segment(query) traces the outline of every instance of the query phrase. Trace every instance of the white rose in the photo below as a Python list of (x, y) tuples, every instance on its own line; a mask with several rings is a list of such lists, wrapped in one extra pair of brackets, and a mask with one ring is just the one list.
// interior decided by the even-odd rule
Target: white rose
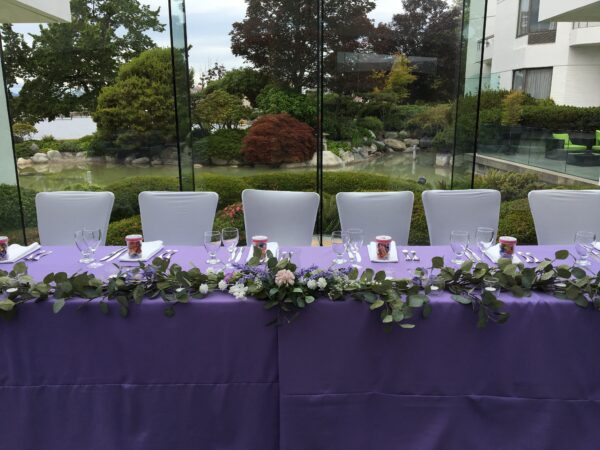
[(228, 290), (227, 289), (227, 282), (225, 280), (221, 280), (218, 284), (218, 288), (222, 291)]
[(327, 282), (325, 278), (321, 277), (317, 280), (317, 285), (320, 289), (324, 289), (327, 285)]
[(312, 290), (313, 290), (317, 288), (317, 282), (315, 280), (311, 279), (307, 282), (307, 287)]
[(230, 287), (229, 292), (231, 294), (237, 299), (240, 300), (245, 300), (246, 298), (246, 294), (248, 290), (248, 288), (242, 284), (238, 283)]
[(209, 289), (207, 284), (201, 284), (199, 288), (199, 292), (202, 294), (207, 294)]

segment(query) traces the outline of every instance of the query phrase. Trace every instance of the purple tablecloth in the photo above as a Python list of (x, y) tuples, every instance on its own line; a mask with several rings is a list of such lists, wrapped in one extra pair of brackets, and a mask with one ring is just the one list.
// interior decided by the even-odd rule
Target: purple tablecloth
[[(53, 315), (50, 304), (26, 305), (15, 322), (0, 323), (0, 415), (0, 449), (283, 449), (287, 450), (416, 449), (593, 449), (600, 440), (600, 378), (600, 363), (594, 350), (600, 339), (600, 314), (579, 309), (573, 303), (535, 295), (527, 300), (502, 296), (512, 316), (507, 324), (479, 330), (475, 327), (476, 318), (471, 311), (442, 295), (434, 300), (432, 317), (417, 321), (417, 328), (384, 333), (377, 315), (358, 302), (318, 302), (291, 325), (278, 328), (264, 326), (273, 317), (255, 300), (241, 302), (217, 293), (207, 299), (180, 306), (172, 320), (163, 317), (161, 301), (147, 301), (140, 307), (133, 307), (127, 320), (114, 312), (106, 318), (93, 303), (76, 312), (81, 302), (69, 302), (61, 314)], [(77, 271), (76, 250), (63, 248), (29, 267), (36, 278), (55, 270)], [(314, 248), (301, 250), (301, 264), (330, 265), (331, 250)], [(205, 253), (202, 249), (182, 248), (172, 261), (188, 267), (191, 262), (204, 268)], [(434, 255), (449, 255), (449, 248), (418, 248), (425, 266)], [(400, 277), (419, 264), (376, 265)], [(552, 255), (552, 248), (534, 248), (537, 257)], [(368, 265), (365, 251), (362, 264)]]

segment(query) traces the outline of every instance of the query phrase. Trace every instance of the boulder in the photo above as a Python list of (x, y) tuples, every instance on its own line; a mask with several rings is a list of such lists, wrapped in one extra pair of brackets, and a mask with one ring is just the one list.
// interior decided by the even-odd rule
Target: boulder
[(177, 161), (178, 157), (178, 152), (177, 147), (168, 147), (166, 148), (160, 152), (160, 159), (163, 161), (169, 160), (173, 160)]
[(36, 143), (32, 143), (30, 147), (30, 150), (35, 153), (39, 152), (39, 147)]
[(409, 147), (415, 146), (419, 146), (420, 140), (418, 139), (404, 139), (404, 143)]
[(62, 155), (60, 151), (55, 150), (51, 149), (52, 150), (48, 150), (46, 153), (47, 156), (50, 161), (57, 161), (62, 159)]
[(211, 163), (217, 166), (227, 166), (229, 162), (226, 160), (224, 160), (216, 158), (211, 158)]
[[(322, 157), (323, 167), (339, 167), (344, 165), (342, 159), (330, 151), (323, 151)], [(316, 166), (317, 162), (317, 154), (315, 154), (310, 162), (311, 166)]]
[(33, 164), (31, 160), (31, 159), (22, 158), (18, 158), (17, 163), (18, 166), (28, 166)]
[(193, 165), (194, 169), (202, 169), (204, 166), (202, 164), (196, 163)]
[(340, 156), (341, 160), (345, 163), (351, 163), (355, 161), (355, 154), (351, 152), (342, 151), (340, 154)]
[(406, 145), (403, 141), (396, 139), (389, 138), (384, 140), (385, 145), (390, 148), (396, 151), (403, 151), (407, 149)]
[(396, 132), (391, 131), (387, 131), (384, 133), (384, 137), (387, 139), (394, 139), (398, 138), (398, 133)]
[(151, 159), (151, 165), (154, 166), (163, 165), (162, 159), (155, 157)]
[(131, 164), (138, 165), (149, 165), (150, 163), (150, 159), (147, 157), (138, 157), (140, 158), (136, 158), (131, 161)]
[(34, 164), (44, 164), (48, 163), (49, 159), (47, 155), (44, 153), (36, 153), (31, 159)]
[(368, 152), (372, 154), (372, 153), (376, 153), (378, 151), (378, 147), (373, 143), (368, 148)]
[(75, 154), (75, 158), (78, 159), (85, 159), (87, 157), (87, 153), (85, 152), (78, 152)]
[(410, 137), (410, 135), (407, 131), (403, 130), (399, 132), (397, 132), (397, 138), (402, 140)]
[(167, 165), (176, 166), (178, 165), (178, 160), (176, 159), (171, 159), (167, 160), (163, 160), (163, 165)]
[(75, 154), (71, 152), (64, 152), (66, 153), (62, 153), (62, 158), (65, 159), (71, 160), (75, 159)]
[(380, 151), (384, 151), (386, 146), (384, 142), (382, 141), (374, 141), (373, 143), (377, 148)]
[(127, 164), (131, 164), (132, 162), (135, 158), (135, 156), (128, 156), (124, 159), (124, 163)]
[(86, 161), (90, 163), (105, 163), (105, 161), (106, 161), (104, 156), (92, 156), (86, 158)]
[(110, 163), (112, 164), (116, 163), (116, 158), (112, 156), (104, 156), (106, 163)]
[(446, 167), (451, 166), (452, 162), (452, 154), (448, 153), (437, 153), (436, 156), (436, 163), (435, 163), (437, 167)]

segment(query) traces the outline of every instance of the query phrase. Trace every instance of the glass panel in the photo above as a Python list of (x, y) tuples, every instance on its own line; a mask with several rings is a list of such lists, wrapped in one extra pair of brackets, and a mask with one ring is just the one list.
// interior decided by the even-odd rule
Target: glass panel
[(517, 36), (523, 36), (528, 34), (529, 30), (530, 4), (530, 0), (520, 0), (519, 7)]
[[(188, 41), (190, 45), (190, 64), (196, 75), (192, 98), (196, 189), (215, 191), (220, 197), (215, 229), (233, 225), (243, 231), (244, 225), (240, 193), (246, 188), (299, 191), (317, 191), (318, 68), (319, 52), (318, 2), (314, 0), (264, 2), (257, 0), (242, 2), (187, 2)], [(240, 232), (242, 242), (246, 233)]]

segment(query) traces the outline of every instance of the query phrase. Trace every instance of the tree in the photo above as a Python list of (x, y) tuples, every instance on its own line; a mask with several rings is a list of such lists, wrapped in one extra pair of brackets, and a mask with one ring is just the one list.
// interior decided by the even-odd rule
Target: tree
[[(318, 83), (317, 74), (317, 62), (319, 57), (318, 38), (318, 2), (314, 1), (299, 2), (291, 0), (246, 0), (247, 5), (246, 16), (242, 22), (235, 22), (231, 33), (232, 51), (234, 55), (241, 56), (282, 84), (300, 92), (305, 88), (315, 87)], [(375, 2), (368, 0), (330, 0), (324, 3), (324, 49), (328, 85), (335, 90), (342, 90), (345, 75), (336, 71), (337, 64), (336, 60), (338, 52), (359, 52), (367, 49), (369, 35), (372, 31), (373, 24), (366, 15), (375, 8)]]
[(216, 62), (215, 62), (213, 67), (209, 68), (206, 72), (202, 72), (199, 77), (199, 84), (202, 89), (206, 88), (210, 82), (217, 81), (224, 77), (227, 72), (225, 66)]
[(413, 100), (450, 100), (455, 96), (456, 73), (456, 63), (458, 59), (461, 22), (461, 8), (455, 4), (450, 4), (444, 0), (402, 0), (403, 12), (395, 15), (390, 23), (386, 24), (380, 23), (374, 30), (370, 38), (373, 49), (376, 53), (391, 54), (401, 53), (408, 56), (414, 56), (433, 57), (437, 58), (437, 70), (435, 74), (419, 74), (417, 79), (411, 88)]
[(259, 95), (256, 102), (259, 109), (265, 114), (272, 114), (287, 113), (301, 121), (316, 126), (317, 118), (317, 98), (313, 95), (300, 94), (295, 92), (291, 92), (272, 86), (267, 86)]
[(15, 115), (20, 118), (35, 121), (46, 118), (53, 119), (59, 115), (67, 115), (73, 111), (95, 110), (97, 98), (102, 88), (113, 82), (120, 65), (155, 45), (151, 38), (147, 35), (148, 31), (164, 32), (164, 25), (158, 21), (159, 9), (153, 10), (148, 6), (140, 4), (137, 0), (71, 0), (71, 23), (40, 25), (38, 34), (32, 35), (33, 40), (30, 52), (27, 56), (28, 63), (24, 68), (22, 61), (9, 69), (9, 80), (19, 77), (24, 78), (24, 84), (19, 94), (19, 101), (15, 105)]
[(17, 78), (23, 78), (26, 73), (31, 49), (24, 39), (22, 34), (14, 32), (11, 24), (2, 24), (0, 27), (0, 38), (3, 49), (3, 55), (4, 59), (3, 63), (6, 76), (4, 82), (9, 89), (17, 84)]
[(238, 128), (240, 121), (249, 116), (250, 110), (244, 106), (241, 98), (230, 94), (223, 90), (218, 90), (209, 94), (204, 98), (197, 102), (194, 112), (194, 117), (197, 123), (201, 124), (204, 129), (209, 130), (216, 127), (230, 129)]
[(102, 89), (98, 98), (98, 105), (93, 117), (97, 124), (97, 131), (99, 138), (115, 144), (126, 150), (131, 150), (146, 146), (172, 142), (175, 138), (175, 108), (173, 94), (171, 50), (167, 48), (154, 48), (145, 51), (129, 62), (122, 65), (113, 84)]
[(394, 93), (399, 100), (403, 100), (409, 97), (410, 93), (409, 90), (409, 86), (416, 80), (416, 76), (412, 72), (413, 68), (406, 56), (402, 54), (398, 54), (395, 58), (392, 68), (386, 80), (384, 90), (386, 92)]
[(241, 97), (246, 97), (253, 105), (256, 104), (257, 97), (269, 82), (269, 76), (252, 68), (239, 68), (228, 71), (218, 80), (210, 81), (203, 92), (207, 94), (220, 89), (224, 90), (233, 95)]
[(28, 138), (39, 131), (32, 125), (28, 123), (17, 122), (12, 125), (12, 131), (14, 136), (18, 142), (22, 142), (24, 140)]

